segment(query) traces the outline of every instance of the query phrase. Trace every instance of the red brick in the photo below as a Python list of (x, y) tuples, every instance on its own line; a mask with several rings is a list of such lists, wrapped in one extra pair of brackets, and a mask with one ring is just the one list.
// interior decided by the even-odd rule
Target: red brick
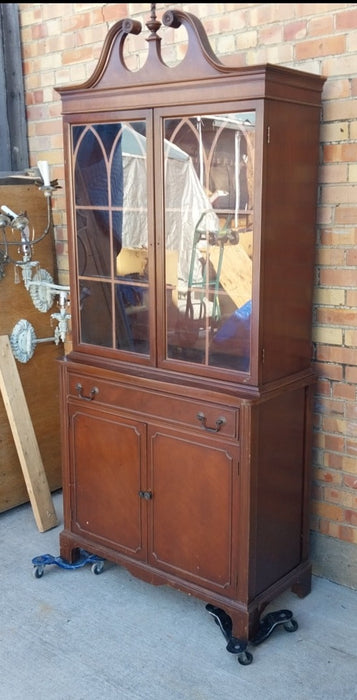
[(326, 434), (325, 437), (325, 449), (331, 451), (343, 453), (345, 449), (345, 438), (339, 436)]
[(345, 53), (346, 49), (346, 41), (344, 35), (332, 35), (332, 36), (301, 42), (296, 45), (295, 52), (297, 61), (302, 61), (311, 58), (341, 54)]
[(346, 454), (357, 457), (357, 440), (349, 439), (350, 438), (346, 439)]
[[(351, 366), (345, 368), (345, 375), (346, 381), (357, 384), (357, 366)], [(355, 365), (355, 362), (350, 364)]]
[(354, 401), (356, 397), (356, 386), (352, 384), (342, 383), (343, 382), (337, 383), (334, 382), (332, 386), (332, 392), (335, 397), (343, 398)]
[[(342, 226), (336, 227), (330, 228), (325, 228), (321, 229), (320, 234), (320, 238), (321, 244), (328, 246), (338, 246), (355, 245), (357, 242), (357, 229), (352, 227), (348, 228)], [(357, 218), (357, 208), (354, 209), (355, 215), (355, 219), (353, 223), (356, 224)]]
[[(346, 264), (350, 266), (357, 267), (357, 250), (355, 249), (351, 249), (346, 251)], [(355, 269), (356, 279), (356, 287), (357, 285), (357, 273)]]
[(318, 268), (322, 265), (331, 265), (335, 267), (344, 265), (345, 259), (345, 252), (344, 248), (328, 247), (321, 246), (316, 253), (316, 264)]
[(337, 309), (325, 307), (317, 310), (317, 322), (323, 324), (343, 326), (355, 326), (357, 319), (357, 311), (350, 309)]
[(352, 489), (356, 489), (357, 491), (357, 477), (346, 475), (343, 480), (344, 485)]
[(332, 14), (327, 14), (309, 19), (308, 24), (308, 36), (315, 36), (333, 34), (334, 32), (334, 20)]
[(317, 502), (315, 505), (314, 510), (320, 517), (326, 518), (338, 522), (343, 520), (344, 513), (342, 509), (338, 506), (334, 504)]
[(321, 377), (317, 382), (316, 386), (315, 395), (317, 395), (321, 394), (325, 396), (330, 396), (332, 387), (331, 388), (331, 383), (327, 378), (323, 377)]
[(313, 474), (315, 479), (322, 482), (327, 483), (332, 483), (336, 485), (341, 485), (342, 481), (342, 476), (340, 472), (333, 471), (329, 471), (321, 468), (322, 469), (318, 468), (313, 470)]
[[(324, 455), (324, 467), (329, 468), (341, 470), (342, 468), (342, 464), (343, 456), (340, 454), (325, 452)], [(342, 425), (340, 426), (340, 430), (338, 430), (338, 422), (333, 418), (328, 418), (323, 421), (323, 426), (324, 430), (344, 434), (343, 421), (341, 421)]]
[(320, 268), (320, 283), (322, 286), (335, 287), (341, 286), (342, 287), (356, 287), (356, 271), (346, 268), (333, 269), (331, 268)]
[(353, 528), (345, 526), (346, 525), (341, 525), (338, 529), (338, 538), (344, 541), (353, 543), (357, 543), (356, 532)]
[(283, 29), (283, 40), (290, 42), (299, 39), (305, 38), (307, 31), (307, 20), (297, 20), (297, 21), (286, 23)]
[(324, 162), (355, 162), (357, 159), (357, 144), (351, 143), (342, 143), (340, 144), (325, 144), (323, 151), (323, 158)]
[(354, 526), (357, 526), (357, 512), (348, 509), (344, 511), (345, 520), (346, 522)]
[(345, 30), (350, 31), (357, 28), (357, 11), (356, 7), (352, 5), (352, 9), (346, 10), (342, 10), (336, 13), (335, 18), (335, 25), (337, 31)]

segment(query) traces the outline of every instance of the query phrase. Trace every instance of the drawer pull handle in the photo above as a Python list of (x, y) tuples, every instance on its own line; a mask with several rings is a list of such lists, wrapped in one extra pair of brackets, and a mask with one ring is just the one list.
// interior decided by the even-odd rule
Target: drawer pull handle
[(83, 395), (83, 388), (81, 384), (77, 383), (75, 388), (76, 388), (79, 399), (80, 398), (87, 401), (92, 401), (99, 392), (98, 388), (94, 386), (90, 391), (90, 392), (89, 396), (87, 396)]
[(215, 433), (219, 432), (222, 427), (226, 422), (225, 418), (221, 416), (221, 417), (217, 418), (216, 422), (216, 426), (215, 428), (207, 426), (207, 419), (204, 413), (200, 412), (197, 414), (197, 418), (200, 422), (204, 430), (208, 432)]
[(141, 490), (138, 492), (140, 497), (146, 499), (144, 500), (148, 500), (152, 499), (152, 492), (150, 491), (143, 491)]

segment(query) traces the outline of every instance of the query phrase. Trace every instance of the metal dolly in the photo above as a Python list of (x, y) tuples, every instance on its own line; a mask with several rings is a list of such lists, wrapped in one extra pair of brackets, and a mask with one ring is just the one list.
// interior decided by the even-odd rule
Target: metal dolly
[(228, 652), (237, 655), (238, 661), (241, 665), (250, 665), (253, 660), (253, 654), (247, 649), (249, 641), (254, 646), (258, 645), (268, 638), (276, 627), (282, 625), (287, 632), (295, 632), (298, 628), (298, 624), (293, 617), (293, 613), (289, 610), (284, 609), (268, 613), (260, 620), (256, 634), (251, 640), (247, 641), (237, 638), (232, 635), (232, 621), (229, 615), (223, 610), (210, 604), (206, 604), (206, 609), (213, 617), (216, 623), (220, 628), (227, 642), (226, 648)]
[(42, 578), (46, 565), (56, 565), (61, 568), (66, 569), (76, 569), (84, 567), (87, 564), (91, 564), (91, 572), (97, 575), (103, 572), (104, 564), (104, 560), (94, 554), (90, 554), (84, 550), (80, 550), (80, 554), (78, 559), (74, 563), (70, 563), (61, 557), (60, 556), (56, 557), (50, 554), (46, 554), (34, 557), (31, 562), (34, 566), (34, 576), (37, 578)]

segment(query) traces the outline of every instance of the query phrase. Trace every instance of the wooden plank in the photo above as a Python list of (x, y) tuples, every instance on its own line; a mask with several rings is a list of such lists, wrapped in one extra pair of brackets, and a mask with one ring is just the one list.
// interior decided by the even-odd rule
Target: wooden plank
[(35, 519), (38, 529), (43, 532), (56, 526), (58, 522), (51, 496), (47, 479), (25, 396), (8, 336), (2, 335), (0, 339), (0, 388), (13, 436)]

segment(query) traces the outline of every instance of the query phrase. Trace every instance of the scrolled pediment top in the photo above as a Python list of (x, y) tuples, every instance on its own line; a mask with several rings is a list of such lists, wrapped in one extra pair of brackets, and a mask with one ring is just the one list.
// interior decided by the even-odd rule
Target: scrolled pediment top
[(180, 26), (184, 26), (188, 34), (189, 42), (189, 51), (195, 49), (194, 43), (200, 48), (202, 55), (211, 62), (212, 61), (218, 65), (222, 65), (220, 61), (214, 53), (203, 25), (199, 19), (193, 14), (177, 9), (172, 9), (165, 12), (162, 18), (163, 25), (174, 28), (179, 28)]
[[(200, 20), (192, 14), (178, 9), (171, 9), (164, 12), (161, 22), (153, 16), (145, 25), (151, 33), (146, 39), (148, 43), (148, 50), (146, 59), (142, 66), (136, 70), (131, 70), (126, 61), (124, 54), (124, 45), (128, 35), (139, 35), (143, 30), (142, 22), (129, 18), (121, 19), (113, 25), (107, 34), (97, 66), (89, 79), (80, 85), (62, 87), (58, 88), (58, 93), (64, 93), (79, 89), (99, 89), (134, 84), (158, 83), (162, 81), (171, 80), (179, 81), (186, 78), (201, 77), (208, 77), (217, 72), (229, 72), (228, 68), (221, 63), (214, 53), (204, 28)], [(159, 32), (161, 25), (177, 29), (182, 26), (186, 29), (187, 37), (187, 52), (180, 62), (172, 66), (168, 65), (162, 58), (161, 49), (161, 38)]]

